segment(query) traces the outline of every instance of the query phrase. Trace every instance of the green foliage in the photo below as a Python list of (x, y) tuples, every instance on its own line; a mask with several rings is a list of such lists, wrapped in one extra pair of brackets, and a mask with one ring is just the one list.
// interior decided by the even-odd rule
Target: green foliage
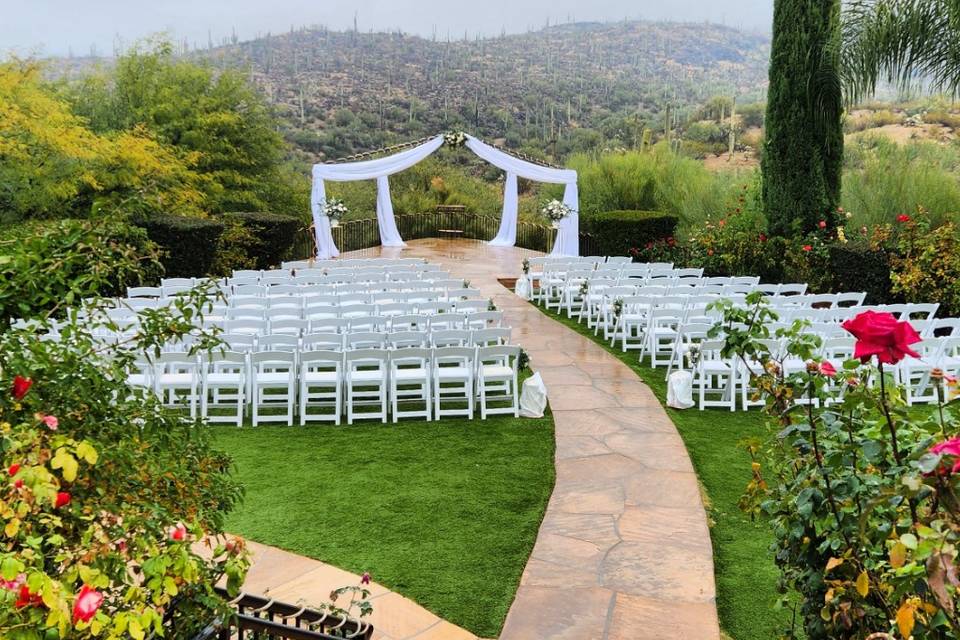
[(675, 234), (678, 221), (675, 215), (646, 211), (611, 211), (593, 217), (590, 229), (598, 244), (599, 255), (627, 255), (631, 248), (640, 247), (661, 239), (672, 238)]
[(278, 267), (289, 251), (292, 246), (297, 233), (303, 226), (300, 220), (289, 216), (279, 214), (251, 212), (237, 212), (224, 214), (223, 218), (240, 221), (248, 230), (257, 242), (247, 250), (253, 261), (254, 269), (268, 269)]
[[(93, 130), (103, 133), (128, 131), (141, 124), (160, 140), (195, 159), (197, 172), (204, 178), (205, 210), (211, 213), (242, 210), (262, 210), (292, 213), (305, 212), (309, 190), (305, 175), (292, 173), (284, 164), (285, 144), (277, 131), (279, 123), (264, 97), (248, 83), (244, 74), (231, 70), (218, 71), (184, 60), (174, 58), (169, 43), (160, 43), (150, 50), (135, 49), (119, 57), (110, 71), (85, 77), (75, 85), (65, 87), (77, 113), (88, 119)], [(165, 213), (180, 215), (186, 213), (171, 207)]]
[[(676, 155), (664, 144), (658, 144), (649, 152), (606, 153), (594, 156), (579, 154), (570, 157), (566, 165), (578, 171), (581, 219), (587, 222), (591, 216), (604, 212), (624, 210), (659, 211), (677, 216), (683, 224), (693, 224), (721, 211), (737, 183), (734, 174), (709, 172), (699, 161)], [(544, 189), (549, 195), (554, 191)]]
[(157, 247), (139, 227), (104, 220), (88, 221), (64, 220), (63, 221), (31, 223), (5, 229), (0, 237), (0, 327), (6, 327), (13, 319), (46, 316), (62, 316), (66, 308), (86, 298), (98, 295), (111, 296), (119, 295), (129, 286), (152, 283), (160, 274), (159, 252)]
[(941, 145), (934, 142), (915, 141), (901, 145), (879, 135), (864, 135), (856, 138), (847, 145), (843, 194), (843, 203), (846, 210), (852, 213), (851, 225), (858, 227), (894, 222), (897, 215), (913, 213), (919, 205), (927, 210), (934, 224), (939, 224), (960, 211), (960, 147), (956, 144)]
[(924, 210), (920, 210), (908, 219), (897, 224), (900, 231), (896, 239), (896, 249), (891, 260), (892, 272), (892, 291), (910, 301), (935, 301), (941, 304), (939, 313), (940, 317), (956, 317), (960, 312), (960, 280), (956, 277), (960, 270), (960, 230), (951, 222), (934, 228)]
[(769, 77), (770, 81), (766, 120), (765, 145), (762, 160), (764, 207), (772, 234), (785, 236), (802, 235), (815, 229), (819, 220), (827, 220), (832, 227), (839, 221), (834, 217), (840, 198), (843, 149), (842, 114), (842, 97), (839, 87), (836, 42), (839, 35), (840, 0), (776, 0), (774, 4), (774, 22)]
[(205, 219), (170, 216), (155, 216), (144, 220), (137, 220), (136, 224), (144, 228), (149, 238), (163, 250), (162, 262), (166, 277), (199, 277), (211, 273), (216, 257), (219, 239), (224, 230), (224, 224), (218, 221)]
[[(831, 289), (837, 291), (847, 290), (854, 291), (864, 291), (867, 295), (865, 304), (885, 304), (894, 302), (892, 294), (891, 271), (890, 259), (887, 252), (869, 246), (864, 243), (832, 244), (828, 249), (828, 265), (826, 271), (831, 277)], [(919, 301), (922, 298), (913, 298)]]
[(140, 126), (100, 135), (90, 130), (84, 120), (71, 112), (69, 105), (41, 81), (41, 69), (36, 63), (15, 61), (0, 65), (0, 176), (0, 223), (35, 218), (87, 217), (92, 214), (124, 215), (134, 213), (146, 215), (173, 209), (185, 215), (198, 215), (205, 204), (206, 179), (194, 171), (197, 155), (185, 153), (156, 139), (151, 133)]

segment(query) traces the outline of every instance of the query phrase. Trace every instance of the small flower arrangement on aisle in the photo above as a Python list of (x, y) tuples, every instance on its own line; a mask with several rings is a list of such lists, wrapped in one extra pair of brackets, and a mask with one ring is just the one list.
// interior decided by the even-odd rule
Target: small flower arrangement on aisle
[(530, 271), (530, 263), (529, 258), (524, 258), (522, 262), (522, 272), (524, 275), (528, 275)]
[(464, 146), (467, 140), (467, 134), (461, 131), (456, 132), (448, 132), (443, 135), (445, 145), (455, 149)]
[(541, 210), (541, 214), (551, 221), (551, 226), (555, 229), (559, 229), (560, 223), (563, 219), (570, 215), (573, 211), (569, 206), (558, 200), (554, 199), (545, 204)]
[(321, 214), (329, 218), (330, 222), (331, 228), (335, 228), (339, 226), (340, 219), (348, 213), (348, 209), (342, 200), (333, 198), (324, 202), (321, 207)]

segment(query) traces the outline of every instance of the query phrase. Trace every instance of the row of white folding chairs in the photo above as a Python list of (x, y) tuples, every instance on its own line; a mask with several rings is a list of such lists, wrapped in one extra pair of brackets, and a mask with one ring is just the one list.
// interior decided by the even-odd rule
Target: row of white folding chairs
[[(362, 348), (374, 348), (393, 349), (411, 347), (471, 346), (476, 347), (484, 346), (509, 345), (511, 340), (511, 329), (506, 327), (478, 329), (447, 329), (431, 328), (389, 331), (352, 331), (343, 333), (329, 332), (313, 332), (300, 335), (282, 334), (265, 334), (223, 333), (218, 336), (227, 350), (245, 352), (272, 350), (354, 350)], [(163, 351), (185, 351), (195, 343), (195, 338), (188, 336), (167, 345)]]
[[(734, 358), (724, 358), (721, 353), (723, 340), (698, 340), (699, 350), (698, 362), (694, 369), (694, 384), (700, 409), (715, 406), (736, 410), (738, 394), (741, 408), (746, 409), (764, 404), (752, 383), (752, 375), (761, 372), (766, 363), (758, 361), (747, 362)], [(903, 388), (907, 405), (939, 402), (938, 381), (931, 375), (934, 369), (939, 369), (947, 375), (960, 376), (960, 337), (926, 338), (912, 347), (920, 357), (908, 357), (886, 368), (887, 373), (892, 374)], [(828, 386), (833, 395), (828, 402), (841, 400), (846, 387), (842, 370), (843, 362), (853, 357), (855, 342), (853, 336), (824, 338), (819, 355), (831, 363), (840, 374)], [(783, 363), (784, 374), (788, 375), (803, 371), (807, 364), (798, 358), (783, 356), (785, 347), (781, 340), (764, 341), (770, 352)], [(689, 355), (689, 343), (680, 350)], [(807, 403), (809, 399), (797, 398), (798, 403)]]
[[(231, 422), (241, 426), (248, 406), (254, 427), (262, 422), (283, 422), (291, 426), (297, 413), (301, 423), (327, 420), (339, 425), (345, 406), (348, 425), (359, 419), (378, 419), (385, 423), (390, 414), (395, 422), (401, 418), (439, 419), (456, 415), (474, 419), (475, 405), (479, 405), (481, 420), (492, 414), (518, 415), (518, 368), (520, 349), (515, 346), (411, 348), (394, 350), (362, 349), (351, 351), (267, 351), (254, 353), (222, 352), (203, 357), (173, 352), (161, 353), (154, 361), (142, 360), (128, 378), (129, 385), (152, 389), (168, 406), (188, 405), (192, 418), (199, 414), (210, 422)], [(213, 414), (210, 410), (233, 408), (232, 415)], [(331, 409), (330, 413), (309, 412), (318, 406)], [(409, 409), (400, 407), (414, 401), (423, 408)], [(371, 407), (372, 411), (359, 411), (363, 407)]]
[[(264, 297), (281, 294), (294, 295), (317, 293), (321, 294), (372, 293), (384, 291), (402, 292), (417, 291), (439, 291), (451, 289), (464, 288), (464, 280), (452, 278), (439, 278), (429, 280), (332, 282), (314, 281), (286, 281), (265, 285), (255, 281), (245, 282), (214, 282), (211, 288), (213, 292), (226, 296), (235, 295), (253, 295)], [(133, 287), (127, 290), (127, 298), (136, 299), (170, 299), (191, 291), (194, 287), (187, 284), (153, 287)]]
[[(318, 332), (345, 333), (353, 331), (387, 331), (464, 329), (475, 330), (490, 328), (499, 328), (503, 326), (503, 311), (478, 311), (473, 313), (443, 313), (429, 314), (421, 313), (387, 316), (322, 317), (307, 319), (282, 316), (271, 318), (244, 317), (233, 319), (226, 319), (207, 316), (197, 325), (204, 330), (255, 335), (283, 334), (297, 336)], [(138, 317), (114, 320), (114, 327), (96, 327), (92, 334), (101, 337), (122, 336), (129, 337), (135, 334), (139, 326)]]
[(354, 267), (367, 268), (375, 266), (385, 267), (400, 266), (436, 266), (422, 258), (398, 258), (370, 257), (368, 258), (353, 258), (341, 259), (285, 261), (281, 263), (281, 269), (293, 269), (312, 268), (317, 269), (340, 268), (349, 268)]

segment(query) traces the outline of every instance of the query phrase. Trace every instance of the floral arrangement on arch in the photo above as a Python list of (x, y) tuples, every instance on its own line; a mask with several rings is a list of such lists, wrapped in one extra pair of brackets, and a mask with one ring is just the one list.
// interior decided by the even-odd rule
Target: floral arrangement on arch
[(321, 215), (328, 217), (333, 228), (337, 227), (341, 218), (343, 218), (349, 211), (343, 200), (332, 198), (323, 202), (320, 211)]
[(443, 134), (443, 137), (445, 146), (456, 149), (464, 146), (467, 140), (467, 134), (461, 131), (452, 132), (452, 131)]
[(541, 209), (541, 214), (549, 220), (554, 228), (558, 228), (561, 221), (573, 213), (573, 209), (561, 201), (555, 199), (546, 203)]

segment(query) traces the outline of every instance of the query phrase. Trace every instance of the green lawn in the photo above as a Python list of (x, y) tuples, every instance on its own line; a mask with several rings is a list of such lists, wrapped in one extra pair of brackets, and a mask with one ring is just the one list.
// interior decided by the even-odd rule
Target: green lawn
[[(746, 438), (767, 435), (760, 411), (755, 409), (748, 413), (714, 409), (702, 412), (696, 409), (681, 411), (665, 408), (684, 441), (696, 471), (709, 500), (708, 515), (712, 521), (711, 534), (714, 550), (718, 613), (723, 631), (735, 640), (768, 640), (779, 636), (780, 629), (789, 623), (789, 612), (775, 610), (777, 572), (769, 548), (772, 537), (762, 523), (754, 523), (739, 510), (737, 502), (750, 478), (750, 458), (737, 444)], [(638, 351), (623, 352), (618, 348), (612, 349), (583, 325), (540, 307), (543, 311), (572, 329), (595, 340), (633, 369), (664, 404), (666, 397), (665, 369), (654, 370), (638, 363)]]
[(246, 487), (246, 499), (227, 522), (227, 531), (333, 564), (357, 574), (368, 570), (376, 581), (410, 598), (444, 618), (482, 637), (497, 637), (514, 595), (554, 484), (554, 430), (551, 416), (539, 420), (502, 417), (480, 420), (447, 419), (437, 422), (408, 421), (396, 425), (365, 422), (351, 426), (313, 425), (307, 427), (259, 426), (255, 428), (215, 427), (217, 445), (234, 457), (239, 478)]

